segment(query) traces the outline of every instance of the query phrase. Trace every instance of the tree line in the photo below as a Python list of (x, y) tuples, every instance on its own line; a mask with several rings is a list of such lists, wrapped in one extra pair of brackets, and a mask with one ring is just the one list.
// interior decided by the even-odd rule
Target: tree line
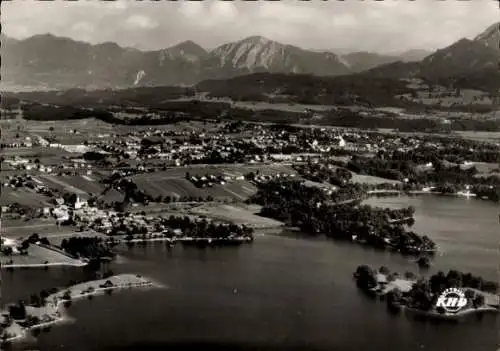
[[(345, 195), (327, 194), (323, 190), (305, 185), (299, 181), (271, 181), (259, 185), (259, 191), (248, 201), (256, 203), (262, 206), (261, 215), (283, 221), (291, 226), (297, 227), (302, 231), (311, 235), (317, 235), (322, 234), (335, 239), (353, 240), (357, 242), (382, 249), (388, 248), (406, 254), (411, 254), (426, 251), (433, 252), (436, 248), (435, 244), (429, 237), (420, 235), (406, 229), (403, 225), (407, 218), (412, 218), (414, 211), (411, 207), (406, 209), (396, 210), (376, 208), (366, 205), (359, 205), (359, 198), (346, 199)], [(357, 186), (348, 186), (339, 190), (358, 196), (364, 196)]]

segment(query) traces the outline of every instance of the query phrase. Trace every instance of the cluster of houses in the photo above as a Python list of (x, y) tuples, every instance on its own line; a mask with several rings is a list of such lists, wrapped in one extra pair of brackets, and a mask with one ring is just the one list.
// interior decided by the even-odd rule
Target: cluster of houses
[(12, 159), (4, 160), (4, 163), (10, 166), (10, 168), (21, 170), (36, 170), (43, 173), (51, 173), (56, 169), (51, 166), (46, 166), (42, 164), (36, 160), (33, 160), (16, 156)]
[(84, 159), (79, 159), (77, 158), (69, 160), (68, 162), (60, 163), (56, 165), (48, 165), (44, 164), (37, 159), (25, 158), (18, 156), (14, 157), (3, 161), (6, 166), (11, 169), (29, 171), (36, 171), (48, 174), (61, 174), (71, 175), (84, 173), (88, 175), (92, 175), (92, 165), (87, 163)]

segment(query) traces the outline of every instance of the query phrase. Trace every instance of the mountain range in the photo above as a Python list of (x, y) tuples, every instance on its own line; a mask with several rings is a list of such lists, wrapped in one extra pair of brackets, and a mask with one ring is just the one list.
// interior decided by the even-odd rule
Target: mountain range
[(277, 42), (261, 36), (254, 36), (222, 45), (209, 51), (192, 41), (186, 41), (163, 50), (147, 51), (121, 47), (115, 43), (108, 42), (95, 45), (49, 34), (38, 35), (22, 40), (13, 39), (2, 35), (1, 61), (2, 85), (33, 86), (43, 86), (51, 88), (79, 87), (84, 88), (122, 88), (134, 86), (191, 85), (206, 79), (225, 79), (247, 74), (259, 72), (294, 74), (310, 74), (320, 76), (339, 76), (359, 73), (387, 78), (399, 78), (416, 76), (435, 77), (447, 77), (473, 74), (477, 75), (485, 70), (492, 71), (497, 67), (500, 56), (500, 22), (491, 26), (472, 40), (462, 39), (432, 54), (421, 50), (414, 50), (397, 55), (385, 55), (367, 52), (355, 52), (341, 55), (330, 51), (313, 51)]

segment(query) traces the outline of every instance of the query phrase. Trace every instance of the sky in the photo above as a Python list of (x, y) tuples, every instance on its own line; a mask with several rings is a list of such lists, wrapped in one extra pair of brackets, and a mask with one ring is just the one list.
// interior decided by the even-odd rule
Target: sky
[(112, 41), (122, 46), (148, 50), (162, 49), (186, 40), (192, 40), (204, 47), (209, 49), (225, 43), (242, 39), (249, 36), (260, 35), (279, 42), (308, 49), (323, 50), (345, 49), (349, 51), (398, 52), (413, 49), (433, 50), (445, 47), (462, 38), (473, 38), (500, 19), (499, 0), (414, 0), (391, 0), (379, 1), (369, 0), (323, 1), (319, 0), (305, 1), (294, 0), (272, 1), (226, 1), (216, 0), (194, 1), (153, 1), (119, 0), (112, 2), (103, 2), (98, 0), (62, 1), (11, 0), (2, 2), (1, 7), (2, 32), (8, 36), (19, 38), (48, 33), (94, 43)]

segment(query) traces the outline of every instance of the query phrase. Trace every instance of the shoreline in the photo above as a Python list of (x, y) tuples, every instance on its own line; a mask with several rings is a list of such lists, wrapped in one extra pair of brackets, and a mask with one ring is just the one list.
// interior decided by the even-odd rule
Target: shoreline
[[(193, 237), (187, 237), (175, 238), (159, 236), (160, 237), (139, 238), (135, 238), (128, 240), (125, 238), (119, 238), (115, 237), (110, 237), (110, 242), (125, 243), (134, 243), (149, 242), (166, 241), (173, 244), (186, 242), (190, 242), (205, 241), (209, 243), (214, 242), (222, 241), (232, 243), (236, 242), (241, 243), (249, 243), (253, 241), (253, 239), (249, 237), (245, 237), (223, 238), (215, 238)], [(149, 236), (156, 235), (163, 235), (160, 233), (150, 233)]]
[[(461, 317), (468, 315), (488, 312), (499, 313), (500, 311), (500, 294), (489, 292), (467, 287), (463, 287), (463, 291), (472, 291), (476, 294), (482, 295), (485, 299), (485, 304), (476, 308), (469, 306), (454, 313), (445, 312), (441, 313), (434, 308), (430, 310), (422, 310), (402, 304), (396, 305), (397, 310), (401, 312), (434, 319), (457, 320)], [(396, 289), (404, 293), (409, 292), (417, 281), (418, 280), (406, 278), (397, 278), (391, 281), (387, 281), (387, 274), (383, 274), (379, 272), (376, 277), (378, 285), (366, 291), (381, 300), (393, 290)]]
[(43, 263), (35, 264), (37, 263), (29, 264), (15, 264), (1, 265), (0, 269), (17, 268), (42, 268), (52, 266), (62, 266), (79, 267), (83, 267), (88, 265), (88, 263), (83, 261), (80, 263), (58, 262), (47, 263)]
[(457, 320), (462, 317), (473, 314), (478, 314), (488, 312), (492, 312), (497, 313), (500, 311), (496, 308), (491, 306), (481, 306), (477, 308), (472, 308), (470, 307), (459, 311), (455, 313), (440, 313), (434, 310), (426, 311), (416, 309), (405, 306), (400, 306), (401, 311), (404, 313), (409, 313), (414, 315), (421, 316), (428, 318), (448, 320)]
[[(107, 291), (149, 287), (164, 288), (163, 285), (138, 275), (128, 274), (122, 274), (109, 277), (105, 279), (96, 280), (80, 283), (69, 287), (48, 296), (45, 305), (41, 307), (26, 306), (28, 310), (32, 310), (32, 314), (27, 313), (27, 315), (32, 317), (41, 314), (51, 319), (28, 327), (21, 327), (17, 322), (13, 322), (12, 325), (5, 329), (6, 333), (15, 334), (5, 339), (5, 343), (23, 339), (27, 337), (29, 332), (51, 326), (66, 322), (70, 319), (64, 306), (65, 303), (76, 301), (86, 298), (105, 294)], [(67, 291), (71, 291), (69, 300), (63, 298)], [(104, 287), (100, 286), (106, 284), (107, 280), (111, 282), (115, 285)], [(15, 330), (9, 332), (9, 328)], [(118, 280), (117, 284), (112, 282)]]
[[(120, 244), (135, 243), (158, 242), (169, 242), (170, 244), (183, 243), (193, 243), (206, 241), (209, 245), (213, 242), (217, 247), (218, 242), (227, 243), (241, 243), (241, 244), (254, 242), (252, 237), (239, 236), (230, 238), (214, 238), (192, 237), (186, 237), (174, 238), (162, 236), (164, 234), (153, 232), (146, 234), (148, 237), (144, 239), (140, 237), (141, 234), (137, 235), (131, 240), (126, 240), (126, 235), (114, 236), (107, 236), (104, 241)], [(59, 262), (37, 263), (25, 263), (3, 264), (0, 265), (0, 272), (2, 269), (27, 268), (39, 268), (67, 266), (72, 267), (86, 267), (90, 262), (75, 259), (76, 262)], [(49, 249), (46, 245), (45, 248)]]
[(457, 197), (462, 198), (478, 198), (476, 193), (465, 193), (461, 192), (451, 193), (444, 193), (435, 191), (413, 190), (409, 191), (397, 190), (371, 190), (366, 193), (371, 197), (376, 197), (377, 194), (384, 195), (404, 196), (421, 195), (447, 196)]

